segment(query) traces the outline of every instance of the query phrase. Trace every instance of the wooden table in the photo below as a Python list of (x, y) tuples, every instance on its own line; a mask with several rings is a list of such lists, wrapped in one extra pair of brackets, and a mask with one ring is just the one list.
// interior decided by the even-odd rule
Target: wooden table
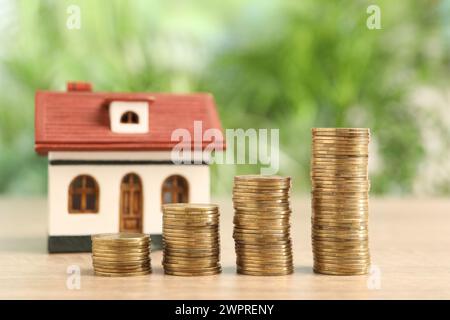
[[(313, 273), (310, 234), (310, 217), (309, 198), (293, 200), (293, 227), (295, 274), (281, 277), (257, 277), (237, 275), (235, 271), (235, 257), (232, 236), (232, 205), (230, 199), (217, 200), (221, 207), (222, 264), (224, 272), (218, 276), (188, 278), (184, 277), (164, 276), (161, 264), (161, 251), (152, 253), (152, 262), (154, 273), (148, 276), (129, 278), (106, 278), (93, 276), (90, 254), (46, 254), (46, 228), (47, 218), (46, 199), (18, 199), (2, 198), (0, 202), (0, 298), (39, 299), (253, 299), (375, 299), (450, 298), (450, 200), (438, 199), (371, 199), (370, 242), (374, 272), (371, 276), (326, 276)], [(79, 266), (81, 271), (81, 286), (79, 290), (67, 289), (67, 268), (72, 265)]]

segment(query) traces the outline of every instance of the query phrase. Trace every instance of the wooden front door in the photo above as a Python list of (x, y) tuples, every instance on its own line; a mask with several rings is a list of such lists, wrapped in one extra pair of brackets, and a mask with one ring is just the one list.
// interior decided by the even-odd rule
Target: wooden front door
[(122, 179), (121, 186), (120, 209), (120, 232), (142, 232), (143, 220), (143, 196), (141, 179), (135, 173), (129, 173)]

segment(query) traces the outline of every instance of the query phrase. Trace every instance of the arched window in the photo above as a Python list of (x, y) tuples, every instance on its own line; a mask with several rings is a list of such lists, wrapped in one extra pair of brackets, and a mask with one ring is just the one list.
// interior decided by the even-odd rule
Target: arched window
[(135, 112), (131, 111), (128, 111), (124, 113), (123, 114), (121, 117), (121, 123), (130, 124), (138, 124), (139, 122), (139, 117)]
[(179, 175), (172, 175), (167, 178), (163, 183), (162, 190), (162, 204), (169, 203), (187, 203), (189, 196), (189, 188), (187, 180), (183, 177)]
[(68, 209), (69, 213), (97, 213), (99, 206), (99, 189), (98, 184), (94, 178), (88, 175), (80, 175), (73, 179), (69, 187), (69, 200)]

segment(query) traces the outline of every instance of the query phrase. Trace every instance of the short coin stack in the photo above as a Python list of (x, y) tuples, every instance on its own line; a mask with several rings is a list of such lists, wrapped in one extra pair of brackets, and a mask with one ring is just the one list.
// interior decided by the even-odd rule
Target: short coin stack
[(368, 176), (368, 148), (370, 137), (370, 131), (366, 128), (317, 128), (312, 130), (312, 149), (311, 170), (312, 192), (312, 239), (314, 259), (314, 271), (318, 273), (337, 275), (355, 275), (367, 273), (370, 265), (370, 258), (368, 244), (368, 207), (370, 183)]
[(217, 205), (209, 204), (172, 203), (163, 205), (163, 265), (165, 274), (180, 276), (203, 276), (221, 273), (220, 258), (219, 212)]
[(290, 177), (248, 175), (234, 177), (233, 201), (235, 210), (234, 223), (234, 231), (233, 235), (237, 257), (237, 272), (241, 274), (266, 276), (291, 274), (294, 269), (293, 265), (292, 246), (290, 234), (290, 218), (291, 212), (289, 200)]
[(113, 277), (128, 276), (134, 276), (143, 275), (151, 273), (150, 252), (150, 236), (138, 233), (118, 233), (116, 234), (101, 234), (92, 236), (92, 255), (94, 271), (96, 275)]

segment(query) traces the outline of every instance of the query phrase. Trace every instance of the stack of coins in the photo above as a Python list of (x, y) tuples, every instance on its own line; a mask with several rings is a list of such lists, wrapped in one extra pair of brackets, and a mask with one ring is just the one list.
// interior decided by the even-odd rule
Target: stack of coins
[(150, 252), (150, 236), (138, 233), (118, 233), (116, 234), (101, 234), (92, 236), (92, 255), (94, 271), (96, 275), (113, 277), (145, 275), (151, 273)]
[(312, 192), (312, 239), (314, 259), (314, 271), (318, 273), (337, 275), (351, 275), (366, 274), (370, 266), (370, 258), (368, 244), (368, 205), (370, 184), (368, 174), (368, 148), (370, 137), (370, 131), (366, 128), (317, 128), (312, 130), (312, 151), (311, 170)]
[(221, 272), (220, 259), (219, 218), (218, 205), (205, 204), (171, 203), (163, 205), (163, 265), (165, 274), (181, 276), (201, 276), (217, 274)]
[(290, 216), (291, 212), (289, 200), (290, 177), (248, 175), (234, 177), (233, 201), (235, 210), (234, 223), (234, 231), (233, 235), (237, 257), (237, 272), (241, 274), (266, 276), (291, 274), (294, 269), (293, 265), (292, 246), (290, 234)]

